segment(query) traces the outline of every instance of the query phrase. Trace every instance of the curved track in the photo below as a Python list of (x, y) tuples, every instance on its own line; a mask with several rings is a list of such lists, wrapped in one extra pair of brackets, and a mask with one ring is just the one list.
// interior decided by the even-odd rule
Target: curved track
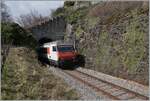
[(98, 95), (100, 95), (100, 93), (102, 93), (108, 97), (108, 98), (116, 100), (146, 100), (150, 99), (148, 97), (137, 93), (124, 88), (120, 87), (109, 82), (107, 82), (98, 78), (92, 76), (88, 74), (82, 72), (78, 70), (71, 71), (67, 70), (64, 70), (65, 73), (71, 76), (77, 80), (85, 84), (86, 85), (90, 86), (91, 88), (95, 90)]

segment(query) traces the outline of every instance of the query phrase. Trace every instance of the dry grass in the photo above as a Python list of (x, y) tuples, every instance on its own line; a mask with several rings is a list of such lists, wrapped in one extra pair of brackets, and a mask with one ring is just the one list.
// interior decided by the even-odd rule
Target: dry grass
[(68, 86), (65, 84), (63, 80), (53, 75), (48, 69), (48, 67), (39, 65), (37, 60), (36, 59), (36, 55), (34, 51), (23, 47), (21, 48), (15, 48), (11, 49), (5, 65), (4, 71), (2, 74), (2, 91), (1, 96), (2, 94), (2, 99), (9, 100), (13, 99), (16, 100), (25, 100), (29, 99), (40, 100), (63, 100), (70, 100), (70, 99), (74, 100), (79, 98), (79, 97), (76, 91), (72, 89)]
[(99, 17), (103, 17), (110, 16), (115, 13), (122, 12), (126, 13), (128, 11), (132, 9), (134, 9), (140, 7), (146, 3), (141, 1), (136, 2), (138, 1), (110, 1), (108, 2), (103, 2), (98, 5), (94, 7), (90, 10), (89, 15)]

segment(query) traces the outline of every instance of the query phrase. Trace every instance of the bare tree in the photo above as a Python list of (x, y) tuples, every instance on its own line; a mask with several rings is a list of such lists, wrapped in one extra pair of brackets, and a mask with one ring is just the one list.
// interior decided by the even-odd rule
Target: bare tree
[(20, 16), (17, 20), (20, 25), (25, 28), (32, 26), (33, 26), (48, 19), (50, 18), (46, 17), (43, 17), (40, 13), (39, 15), (38, 11), (34, 10), (31, 10), (29, 14), (21, 15)]
[(9, 12), (9, 10), (7, 6), (4, 2), (5, 1), (1, 1), (1, 19), (2, 23), (5, 22), (12, 22), (12, 18)]
[[(1, 69), (2, 72), (5, 64), (5, 60), (6, 61), (9, 51), (9, 50), (11, 46), (12, 42), (10, 39), (8, 43), (8, 40), (6, 38), (2, 37), (3, 36), (7, 33), (3, 33), (2, 31), (1, 35), (1, 40), (0, 38), (1, 42), (1, 62), (2, 66)], [(6, 24), (14, 22), (13, 21), (12, 17), (11, 16), (8, 8), (4, 1), (2, 1), (0, 2), (1, 6), (1, 10), (0, 8), (1, 13), (1, 17), (2, 27), (3, 29), (4, 23)]]

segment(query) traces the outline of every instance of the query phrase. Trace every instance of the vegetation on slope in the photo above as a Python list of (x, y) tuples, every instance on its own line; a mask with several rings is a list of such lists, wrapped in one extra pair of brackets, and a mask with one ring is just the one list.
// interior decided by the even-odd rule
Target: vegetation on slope
[(110, 2), (102, 2), (95, 4), (91, 6), (83, 7), (77, 9), (73, 9), (74, 5), (68, 7), (66, 5), (64, 6), (68, 14), (64, 13), (68, 22), (73, 25), (73, 31), (76, 36), (76, 43), (78, 51), (86, 56), (86, 63), (84, 68), (88, 68), (92, 69), (112, 75), (132, 80), (148, 85), (149, 80), (148, 79), (148, 14), (149, 10), (147, 1), (142, 2), (142, 1), (127, 1), (122, 2), (116, 1), (112, 1)]
[(2, 74), (1, 91), (1, 96), (3, 100), (28, 100), (33, 100), (31, 99), (38, 100), (61, 100), (78, 99), (79, 97), (75, 90), (72, 89), (65, 84), (63, 80), (53, 75), (46, 66), (40, 65), (36, 59), (37, 57), (34, 50), (29, 49), (27, 48), (22, 47), (18, 48), (11, 48), (6, 62), (4, 68), (4, 70)]

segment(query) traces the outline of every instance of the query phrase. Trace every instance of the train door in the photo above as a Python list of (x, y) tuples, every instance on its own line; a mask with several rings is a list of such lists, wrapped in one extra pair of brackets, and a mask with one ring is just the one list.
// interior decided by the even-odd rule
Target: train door
[(51, 46), (51, 60), (58, 61), (57, 48), (56, 46)]

